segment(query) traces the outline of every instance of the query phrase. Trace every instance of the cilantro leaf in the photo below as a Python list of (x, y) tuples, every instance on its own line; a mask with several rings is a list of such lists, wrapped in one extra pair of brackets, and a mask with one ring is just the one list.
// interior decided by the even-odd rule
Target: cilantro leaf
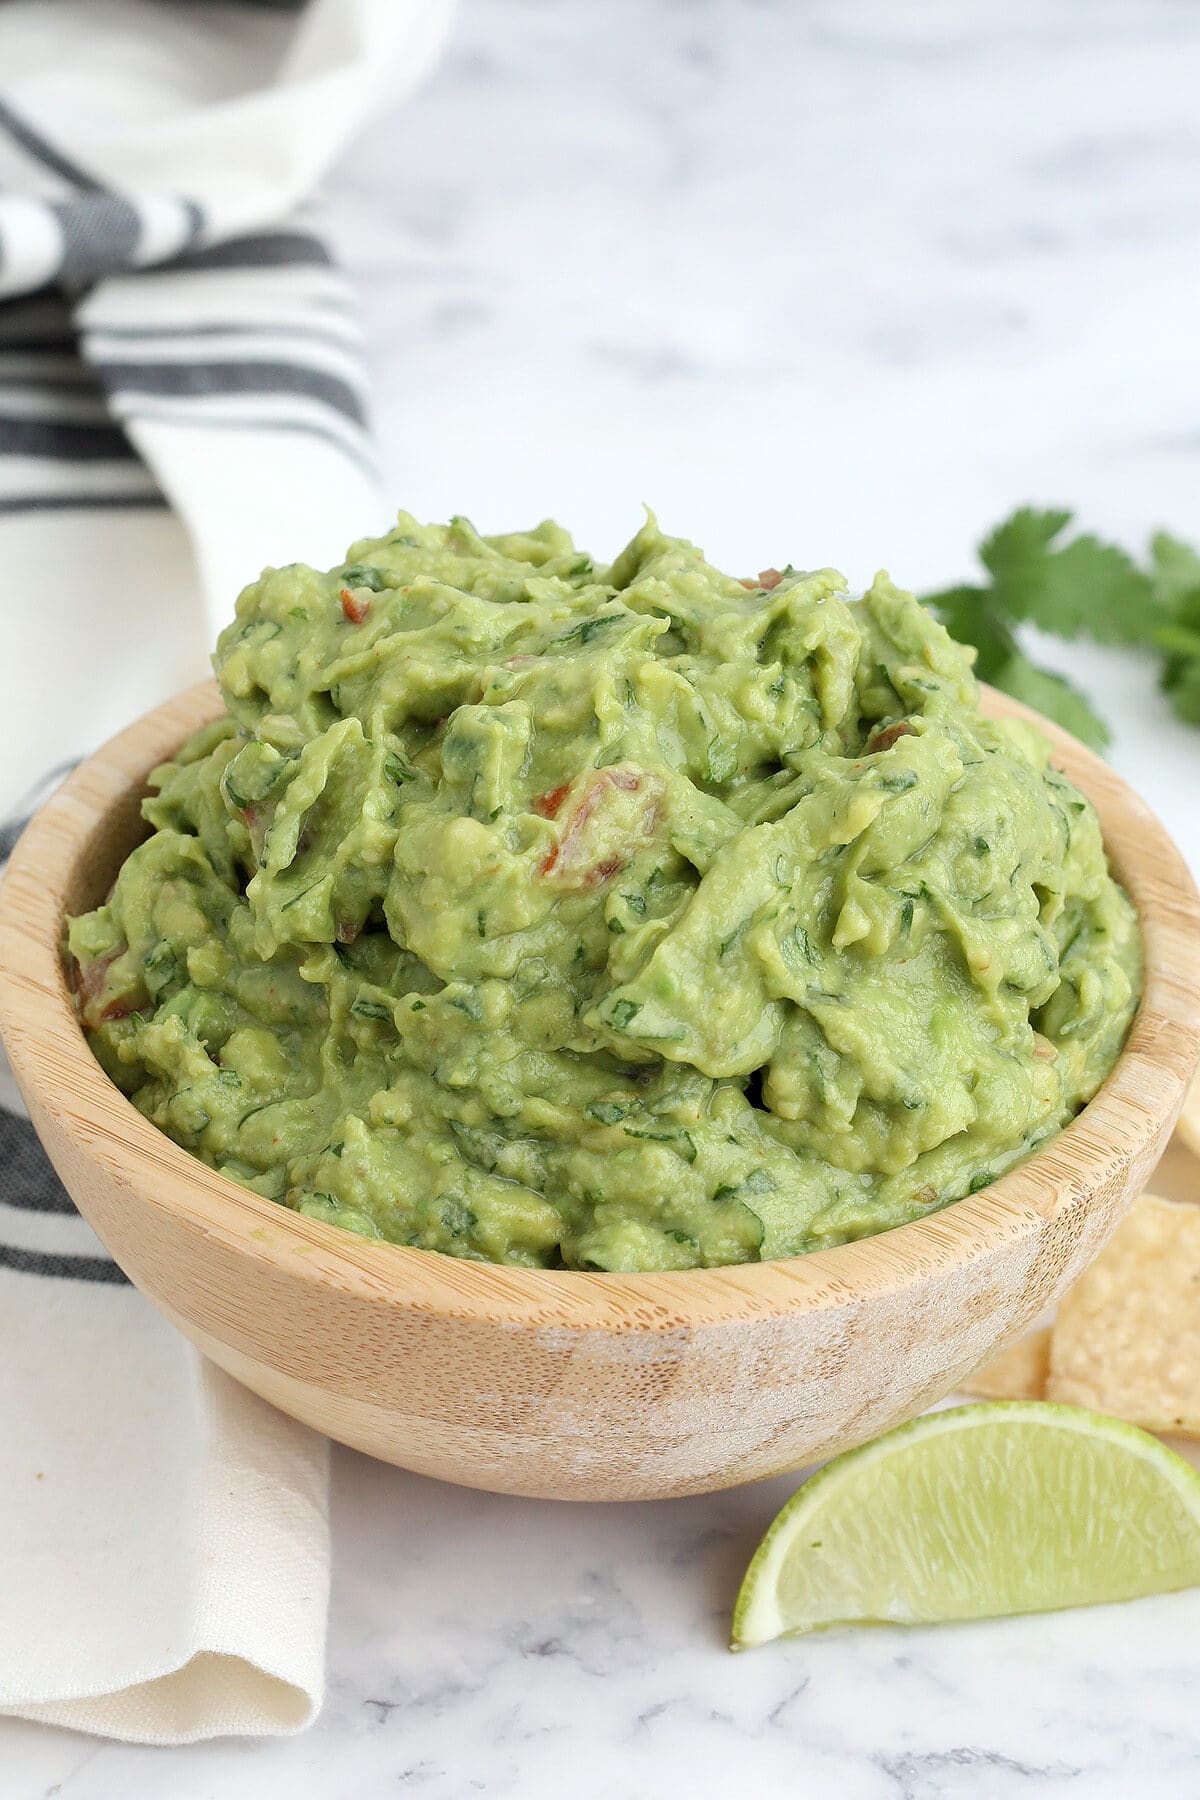
[(1150, 541), (1151, 576), (1159, 602), (1166, 607), (1175, 610), (1190, 603), (1200, 610), (1200, 554), (1190, 546), (1165, 532), (1157, 532)]
[(1200, 726), (1200, 653), (1187, 657), (1170, 658), (1164, 671), (1162, 684), (1177, 715), (1186, 723)]
[(1179, 717), (1200, 726), (1200, 551), (1163, 530), (1153, 535), (1144, 567), (1122, 549), (1088, 534), (1066, 537), (1073, 516), (1065, 509), (1018, 508), (983, 541), (979, 554), (991, 584), (959, 586), (926, 598), (954, 637), (977, 648), (977, 675), (1044, 713), (1094, 747), (1103, 747), (1109, 734), (1087, 700), (1066, 679), (1038, 667), (1025, 656), (1014, 629), (1025, 621), (1067, 641), (1084, 635), (1102, 644), (1157, 651), (1163, 658), (1161, 684)]
[(1058, 509), (1039, 510), (1027, 507), (1018, 509), (983, 540), (979, 550), (980, 559), (993, 576), (1000, 577), (1007, 571), (1016, 571), (1043, 556), (1050, 548), (1054, 540), (1070, 523), (1073, 515), (1070, 511)]
[(923, 597), (924, 604), (935, 612), (952, 637), (976, 649), (975, 672), (979, 678), (997, 685), (996, 674), (1016, 647), (1013, 633), (993, 604), (988, 590), (979, 587), (961, 586)]
[(1064, 677), (1035, 665), (1019, 649), (1002, 671), (1002, 680), (996, 683), (1008, 694), (1054, 721), (1094, 750), (1103, 750), (1109, 742), (1110, 734), (1104, 721), (1096, 714), (1086, 696)]
[(1125, 551), (1086, 533), (1060, 543), (1072, 515), (1064, 510), (1038, 511), (1024, 507), (995, 529), (980, 547), (980, 559), (992, 576), (996, 602), (1009, 617), (1034, 623), (1046, 632), (1069, 639), (1084, 635), (1102, 643), (1125, 644), (1144, 642), (1152, 615), (1165, 616), (1166, 607), (1153, 582)]
[(1159, 599), (1168, 609), (1168, 622), (1157, 624), (1152, 633), (1152, 642), (1165, 656), (1160, 683), (1177, 715), (1187, 723), (1200, 726), (1200, 556), (1191, 546), (1161, 531), (1150, 540), (1151, 574)]
[(956, 639), (977, 649), (977, 676), (1047, 715), (1097, 749), (1107, 743), (1108, 732), (1086, 698), (1069, 681), (1030, 662), (1017, 639), (1016, 628), (1026, 621), (1063, 640), (1085, 636), (1103, 644), (1156, 652), (1162, 657), (1161, 684), (1179, 718), (1200, 727), (1200, 550), (1162, 530), (1152, 537), (1142, 566), (1124, 551), (1089, 534), (1063, 539), (1073, 517), (1068, 510), (1019, 508), (984, 540), (979, 553), (991, 584), (961, 585), (924, 598)]
[(978, 677), (1044, 714), (1094, 749), (1102, 749), (1109, 740), (1108, 730), (1083, 694), (1064, 678), (1034, 664), (1021, 649), (1012, 630), (988, 589), (962, 586), (927, 597), (926, 602), (937, 614), (954, 638), (976, 649), (975, 671)]

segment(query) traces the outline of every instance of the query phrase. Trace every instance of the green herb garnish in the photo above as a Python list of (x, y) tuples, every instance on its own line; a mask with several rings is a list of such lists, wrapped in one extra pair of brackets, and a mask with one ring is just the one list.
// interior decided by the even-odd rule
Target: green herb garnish
[(1016, 631), (1024, 623), (1065, 641), (1085, 637), (1099, 644), (1151, 651), (1163, 658), (1161, 683), (1179, 717), (1200, 726), (1200, 552), (1162, 531), (1153, 536), (1143, 562), (1089, 533), (1069, 535), (1070, 511), (1021, 508), (996, 528), (979, 547), (988, 582), (950, 588), (923, 597), (955, 638), (976, 648), (978, 677), (1040, 711), (1095, 748), (1103, 748), (1109, 738), (1108, 727), (1087, 698), (1070, 680), (1036, 665), (1020, 646)]

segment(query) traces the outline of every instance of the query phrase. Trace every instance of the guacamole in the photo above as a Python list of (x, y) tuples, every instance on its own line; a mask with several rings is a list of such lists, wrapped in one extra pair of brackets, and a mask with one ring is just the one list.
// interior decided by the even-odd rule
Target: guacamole
[(272, 568), (242, 593), (215, 660), (227, 712), (151, 775), (147, 838), (126, 859), (107, 903), (69, 925), (81, 1017), (101, 1064), (148, 1119), (213, 1168), (285, 1206), (368, 1237), (483, 1261), (590, 1270), (678, 1270), (793, 1256), (914, 1220), (987, 1184), (1058, 1130), (1091, 1097), (1118, 1054), (1139, 995), (1140, 939), (1130, 902), (1108, 873), (1096, 815), (1030, 727), (984, 719), (968, 653), (884, 574), (856, 601), (833, 569), (730, 578), (650, 519), (609, 567), (592, 562), (557, 525), (485, 539), (464, 519), (426, 527), (404, 514), (387, 537), (359, 542), (339, 569)]

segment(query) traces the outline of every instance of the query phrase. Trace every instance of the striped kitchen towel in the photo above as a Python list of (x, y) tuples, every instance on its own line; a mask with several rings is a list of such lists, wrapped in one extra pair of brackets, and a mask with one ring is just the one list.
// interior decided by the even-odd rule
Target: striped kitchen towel
[[(445, 31), (448, 0), (309, 0), (307, 7), (162, 0), (5, 0), (0, 6), (0, 578), (4, 583), (0, 783), (0, 861), (11, 851), (16, 822), (88, 748), (205, 670), (208, 650), (241, 585), (269, 561), (339, 559), (349, 541), (385, 521), (373, 470), (358, 327), (346, 286), (303, 206), (323, 167), (375, 107), (401, 98), (430, 67)], [(302, 1729), (320, 1702), (328, 1567), (326, 1445), (207, 1366), (135, 1293), (71, 1205), (36, 1140), (6, 1069), (0, 1073), (0, 1711), (143, 1742), (175, 1743), (223, 1732), (276, 1733)]]
[[(357, 322), (344, 285), (318, 235), (295, 214), (323, 167), (383, 98), (394, 102), (427, 70), (444, 32), (447, 0), (314, 0), (303, 10), (152, 0), (6, 0), (0, 7), (0, 561), (6, 592), (0, 707), (9, 752), (0, 762), (0, 817), (16, 805), (28, 780), (67, 755), (78, 755), (163, 696), (205, 672), (208, 650), (240, 587), (270, 561), (336, 561), (352, 537), (382, 527), (385, 515), (372, 468)], [(28, 679), (46, 658), (48, 614), (56, 643), (71, 646), (49, 682)]]

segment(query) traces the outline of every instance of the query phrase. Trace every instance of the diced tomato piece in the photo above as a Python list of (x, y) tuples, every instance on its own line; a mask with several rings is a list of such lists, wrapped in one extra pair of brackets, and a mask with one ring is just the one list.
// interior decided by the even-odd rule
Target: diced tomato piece
[(760, 572), (756, 578), (740, 578), (740, 585), (749, 590), (764, 590), (769, 591), (775, 588), (783, 578), (781, 571), (773, 567)]
[(570, 788), (569, 781), (534, 799), (532, 805), (534, 812), (547, 819), (555, 817)]
[(139, 1006), (130, 998), (123, 1001), (114, 1001), (102, 1008), (99, 1014), (99, 1022), (113, 1022), (131, 1016), (140, 1010)]
[(85, 1008), (93, 1003), (103, 991), (108, 971), (121, 952), (115, 950), (85, 965), (77, 963), (75, 970), (75, 985), (81, 1004)]
[(356, 625), (361, 624), (371, 611), (371, 598), (367, 595), (361, 595), (347, 587), (343, 587), (340, 591), (342, 610), (347, 621)]
[(117, 949), (85, 966), (77, 965), (75, 984), (80, 1003), (80, 1019), (87, 1029), (94, 1030), (101, 1024), (127, 1017), (139, 1010), (137, 1003), (129, 997), (111, 999), (105, 1004), (101, 1004), (109, 970), (124, 950)]
[(583, 886), (598, 886), (610, 878), (624, 866), (622, 859), (616, 855), (611, 855), (594, 866), (585, 876)]
[(906, 721), (899, 721), (872, 735), (868, 740), (865, 751), (867, 755), (877, 754), (890, 748), (903, 736), (916, 734), (913, 726)]
[(261, 857), (264, 845), (267, 826), (264, 806), (258, 802), (250, 802), (242, 811), (249, 832), (252, 848), (256, 858)]
[(341, 921), (336, 928), (336, 939), (338, 943), (345, 945), (351, 945), (360, 934), (360, 928), (345, 921)]
[(617, 768), (601, 771), (600, 784), (631, 792), (638, 792), (646, 782), (646, 776), (639, 771)]
[[(595, 863), (587, 863), (586, 827), (606, 796), (615, 792), (644, 793), (645, 801), (641, 817), (630, 828), (630, 837), (647, 839), (653, 835), (659, 821), (661, 806), (661, 785), (639, 770), (613, 768), (597, 771), (591, 776), (577, 805), (569, 816), (558, 842), (545, 857), (539, 868), (543, 876), (553, 875), (565, 884), (580, 887), (596, 886), (607, 880), (627, 863), (632, 853), (610, 853)], [(557, 791), (546, 800), (554, 799), (556, 812), (562, 801), (562, 793)]]

